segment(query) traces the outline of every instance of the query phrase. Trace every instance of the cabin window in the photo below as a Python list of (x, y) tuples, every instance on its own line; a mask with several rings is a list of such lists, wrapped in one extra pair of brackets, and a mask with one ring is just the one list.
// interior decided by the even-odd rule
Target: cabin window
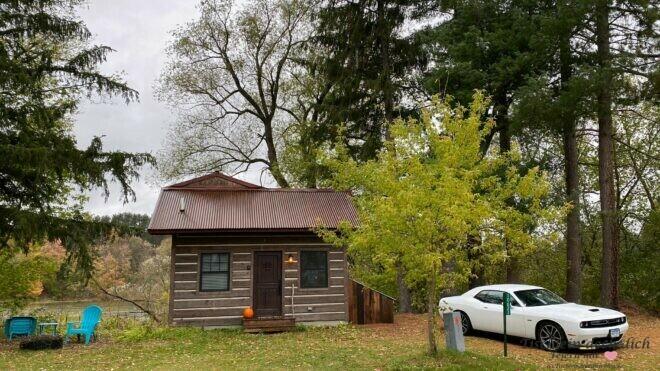
[(327, 251), (301, 251), (300, 256), (300, 265), (301, 287), (304, 288), (321, 288), (328, 287), (328, 268)]
[(201, 257), (200, 284), (200, 291), (225, 291), (229, 290), (229, 253), (202, 253)]

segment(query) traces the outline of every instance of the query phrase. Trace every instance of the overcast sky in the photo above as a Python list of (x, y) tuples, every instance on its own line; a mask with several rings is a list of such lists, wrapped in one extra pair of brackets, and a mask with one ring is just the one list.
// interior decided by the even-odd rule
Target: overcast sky
[[(165, 49), (171, 40), (171, 31), (197, 16), (196, 0), (91, 0), (79, 10), (79, 14), (95, 36), (94, 43), (107, 45), (116, 50), (101, 67), (102, 72), (109, 74), (122, 72), (129, 85), (140, 92), (140, 101), (126, 105), (119, 99), (108, 102), (93, 101), (82, 104), (80, 112), (75, 119), (75, 134), (80, 146), (86, 147), (94, 135), (103, 135), (104, 149), (155, 153), (160, 150), (169, 127), (173, 121), (169, 110), (164, 104), (157, 101), (153, 95), (154, 85), (166, 61)], [(106, 202), (100, 191), (92, 192), (85, 208), (96, 215), (109, 215), (126, 211), (152, 214), (160, 187), (154, 183), (153, 172), (146, 168), (139, 182), (133, 184), (137, 197), (137, 202), (125, 204), (121, 201), (117, 186), (112, 187), (110, 197)], [(248, 173), (247, 180), (253, 177)]]

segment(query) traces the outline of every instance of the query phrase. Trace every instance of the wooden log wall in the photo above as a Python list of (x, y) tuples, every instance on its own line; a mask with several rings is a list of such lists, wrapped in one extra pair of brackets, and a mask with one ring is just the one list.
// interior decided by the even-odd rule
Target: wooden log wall
[(355, 324), (390, 323), (394, 323), (394, 299), (382, 293), (367, 287), (357, 281), (349, 280), (348, 289), (348, 306), (349, 322)]
[[(241, 325), (243, 308), (252, 306), (253, 287), (252, 282), (253, 252), (258, 251), (281, 251), (283, 264), (282, 301), (282, 313), (285, 318), (295, 318), (296, 322), (348, 322), (347, 308), (348, 304), (347, 292), (348, 274), (345, 253), (325, 243), (313, 234), (268, 235), (256, 234), (203, 236), (179, 235), (173, 237), (171, 276), (169, 321), (174, 325), (211, 326), (224, 326)], [(230, 290), (218, 292), (199, 292), (199, 254), (207, 252), (230, 252)], [(327, 251), (328, 263), (328, 288), (300, 289), (299, 259), (301, 250)], [(297, 263), (285, 263), (289, 254), (295, 259)]]

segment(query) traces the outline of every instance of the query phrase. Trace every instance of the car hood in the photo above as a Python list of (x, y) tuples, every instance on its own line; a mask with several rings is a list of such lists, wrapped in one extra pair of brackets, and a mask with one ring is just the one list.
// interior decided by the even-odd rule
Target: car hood
[(573, 319), (588, 320), (594, 320), (614, 318), (626, 316), (622, 313), (614, 310), (592, 306), (582, 305), (574, 303), (566, 303), (561, 304), (533, 307), (527, 307), (532, 312), (546, 312), (551, 311), (556, 315)]

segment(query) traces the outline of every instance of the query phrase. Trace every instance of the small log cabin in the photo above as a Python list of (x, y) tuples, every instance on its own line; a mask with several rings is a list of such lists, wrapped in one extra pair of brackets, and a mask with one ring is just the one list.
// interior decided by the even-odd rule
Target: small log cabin
[(273, 318), (294, 319), (297, 323), (326, 324), (349, 322), (349, 286), (348, 270), (345, 251), (327, 244), (313, 232), (313, 228), (319, 225), (335, 229), (341, 221), (357, 223), (357, 214), (347, 193), (323, 189), (268, 189), (215, 172), (207, 175), (163, 188), (147, 230), (152, 234), (172, 236), (169, 314), (169, 324), (209, 327), (242, 325), (242, 311), (247, 307), (252, 307), (256, 318)]

